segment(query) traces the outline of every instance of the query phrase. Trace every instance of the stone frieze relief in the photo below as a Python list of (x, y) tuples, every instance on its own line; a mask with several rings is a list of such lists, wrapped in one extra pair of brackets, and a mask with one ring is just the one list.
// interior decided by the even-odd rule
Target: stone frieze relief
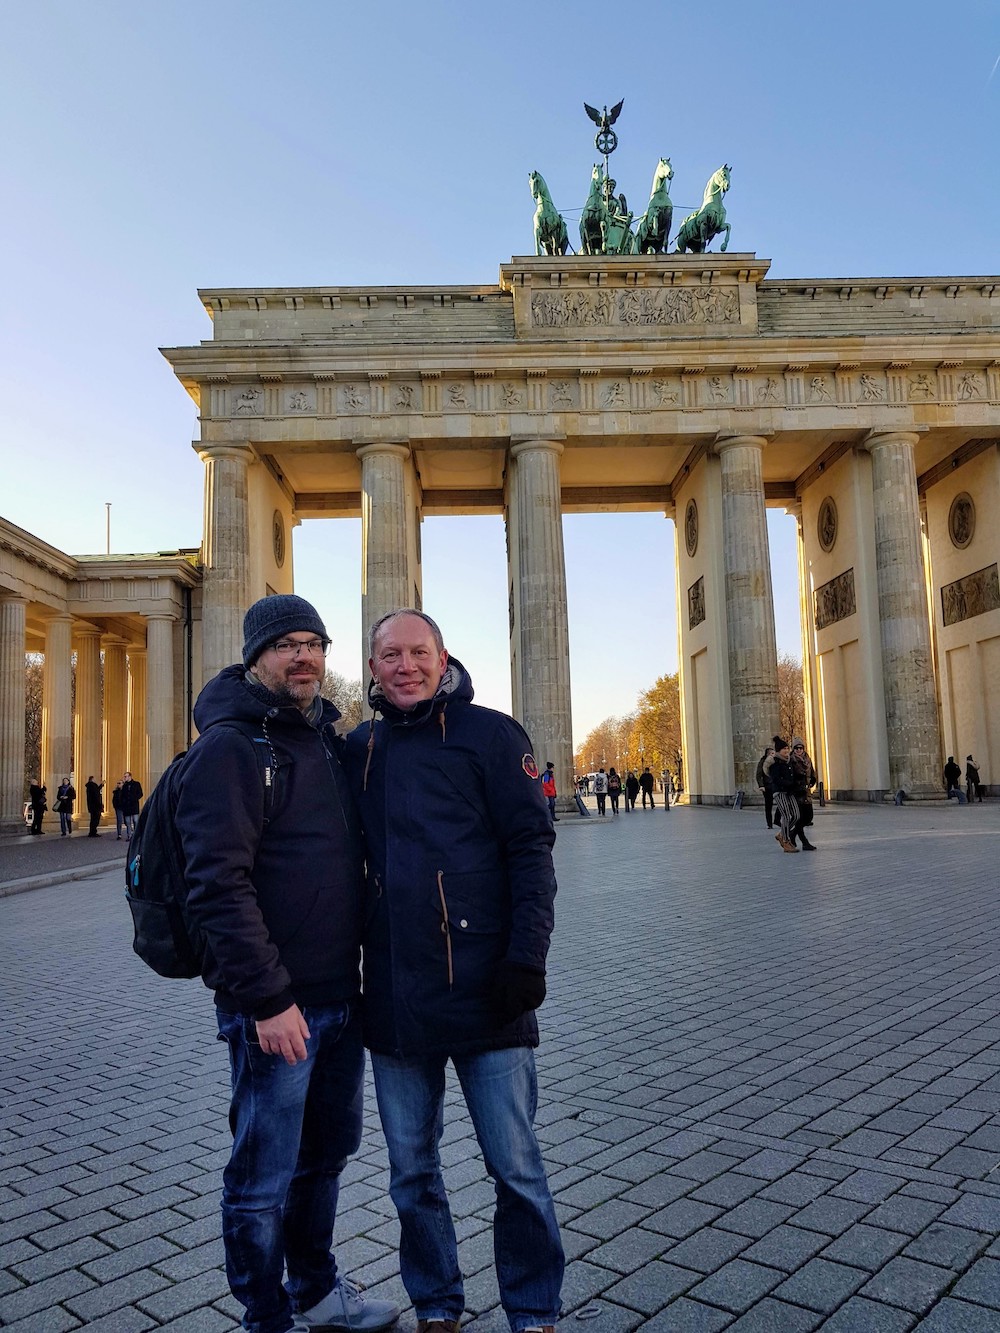
[(536, 327), (639, 326), (698, 324), (737, 324), (740, 318), (739, 295), (736, 289), (700, 286), (641, 290), (635, 289), (593, 291), (577, 289), (564, 292), (534, 292), (531, 299), (532, 322)]
[(856, 613), (856, 597), (853, 566), (815, 590), (815, 622), (817, 630), (823, 629)]
[(946, 627), (1000, 608), (1000, 579), (998, 575), (998, 564), (994, 564), (969, 574), (941, 588), (943, 622)]

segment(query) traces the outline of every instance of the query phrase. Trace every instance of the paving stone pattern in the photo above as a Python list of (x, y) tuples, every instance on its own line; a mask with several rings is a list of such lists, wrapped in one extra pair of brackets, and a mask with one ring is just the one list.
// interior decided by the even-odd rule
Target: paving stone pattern
[[(567, 1249), (564, 1328), (618, 1330), (870, 1333), (956, 1333), (1000, 1329), (1000, 806), (819, 810), (815, 854), (781, 855), (759, 812), (681, 809), (560, 823), (558, 923), (541, 1026), (539, 1127)], [(226, 1054), (216, 1041), (210, 998), (199, 984), (161, 982), (135, 961), (117, 873), (0, 899), (4, 1057), (0, 1070), (0, 1325), (17, 1333), (53, 1333), (85, 1327), (105, 1333), (234, 1333), (239, 1315), (222, 1273), (218, 1197), (228, 1147)], [(347, 1170), (338, 1229), (338, 1261), (375, 1292), (404, 1300), (395, 1252), (398, 1230), (386, 1189), (386, 1158), (370, 1094), (363, 1149)], [(451, 1084), (442, 1155), (456, 1219), (474, 1333), (502, 1333), (489, 1230), (492, 1196), (460, 1098)]]

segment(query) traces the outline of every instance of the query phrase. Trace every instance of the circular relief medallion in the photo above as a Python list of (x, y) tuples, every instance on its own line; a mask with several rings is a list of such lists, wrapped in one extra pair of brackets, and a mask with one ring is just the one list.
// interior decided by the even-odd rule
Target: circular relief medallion
[(272, 532), (273, 552), (276, 565), (280, 568), (284, 564), (286, 546), (285, 527), (283, 516), (279, 511), (275, 509), (272, 520)]
[(963, 549), (970, 545), (975, 529), (975, 505), (970, 495), (964, 492), (957, 495), (952, 502), (949, 513), (948, 528), (951, 541), (956, 548)]
[(838, 515), (836, 505), (832, 497), (828, 496), (822, 501), (818, 512), (817, 523), (817, 534), (821, 548), (826, 552), (830, 552), (835, 544), (838, 531)]
[(696, 555), (698, 543), (698, 512), (696, 502), (691, 498), (686, 507), (684, 523), (685, 543), (688, 556), (692, 558)]

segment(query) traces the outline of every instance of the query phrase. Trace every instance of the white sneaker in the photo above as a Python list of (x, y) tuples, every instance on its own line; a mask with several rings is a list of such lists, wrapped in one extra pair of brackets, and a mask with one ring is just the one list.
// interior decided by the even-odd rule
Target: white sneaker
[(390, 1301), (365, 1297), (359, 1285), (341, 1276), (329, 1294), (313, 1307), (296, 1315), (292, 1333), (308, 1333), (312, 1330), (348, 1330), (352, 1333), (375, 1333), (388, 1327), (395, 1322), (400, 1313), (400, 1308)]

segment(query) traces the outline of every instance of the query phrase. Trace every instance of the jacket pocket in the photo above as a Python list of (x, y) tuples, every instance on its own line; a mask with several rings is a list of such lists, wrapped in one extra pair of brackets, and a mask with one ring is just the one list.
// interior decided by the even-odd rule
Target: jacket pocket
[(437, 906), (444, 945), (449, 989), (455, 989), (457, 979), (460, 987), (474, 975), (490, 969), (503, 958), (509, 933), (509, 913), (505, 906), (507, 897), (502, 876), (495, 872), (453, 873), (438, 871), (436, 876)]

